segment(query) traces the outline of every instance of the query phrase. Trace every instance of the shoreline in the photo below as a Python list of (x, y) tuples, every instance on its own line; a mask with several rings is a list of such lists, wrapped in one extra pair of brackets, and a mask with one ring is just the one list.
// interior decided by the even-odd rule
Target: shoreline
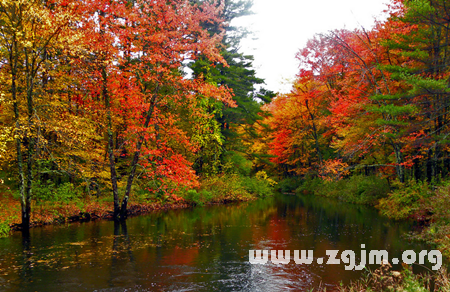
[[(102, 203), (94, 201), (95, 202), (87, 202), (86, 207), (85, 205), (87, 211), (81, 211), (73, 204), (68, 204), (51, 209), (51, 207), (43, 206), (34, 207), (32, 213), (32, 217), (30, 225), (30, 229), (40, 227), (52, 225), (60, 225), (68, 223), (87, 222), (101, 220), (113, 221), (113, 207), (112, 202), (102, 202)], [(163, 204), (157, 202), (151, 203), (130, 203), (127, 212), (127, 218), (138, 216), (145, 215), (158, 211), (164, 211), (186, 209), (194, 208), (197, 205), (184, 202), (175, 201), (173, 202), (167, 202)], [(11, 232), (23, 230), (18, 218), (17, 218), (9, 225), (10, 231), (2, 237), (7, 237), (11, 235)], [(249, 200), (226, 200), (222, 202), (210, 202), (205, 204), (205, 206), (224, 205), (235, 203), (245, 202)], [(52, 211), (59, 210), (58, 207), (66, 210), (71, 209), (74, 211), (56, 215), (48, 215), (48, 213), (52, 213)], [(17, 200), (10, 198), (17, 203), (19, 203)]]
[[(40, 227), (51, 225), (61, 225), (66, 223), (87, 222), (101, 220), (113, 220), (113, 211), (109, 210), (105, 212), (98, 209), (88, 212), (84, 212), (74, 213), (67, 217), (56, 216), (50, 220), (43, 221), (41, 220), (31, 220), (30, 229)], [(191, 208), (194, 206), (186, 203), (180, 203), (166, 204), (162, 205), (158, 203), (142, 204), (133, 203), (129, 205), (127, 217), (131, 217), (149, 214), (156, 211), (164, 211), (180, 209), (186, 209)], [(14, 223), (10, 225), (10, 231), (22, 231), (22, 227), (20, 223)]]

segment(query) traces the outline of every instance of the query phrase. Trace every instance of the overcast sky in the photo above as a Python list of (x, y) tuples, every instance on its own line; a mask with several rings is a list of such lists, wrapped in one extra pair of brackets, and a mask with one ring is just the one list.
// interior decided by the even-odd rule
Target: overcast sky
[(232, 24), (247, 27), (254, 32), (252, 37), (257, 39), (246, 39), (241, 42), (242, 47), (241, 52), (255, 56), (254, 66), (258, 76), (265, 79), (267, 89), (277, 92), (288, 92), (291, 88), (290, 84), (298, 71), (298, 63), (295, 58), (297, 51), (305, 46), (308, 39), (312, 38), (314, 34), (342, 28), (352, 29), (359, 27), (371, 28), (374, 22), (374, 18), (381, 19), (388, 0), (275, 0), (254, 0), (253, 11), (256, 14), (235, 20)]

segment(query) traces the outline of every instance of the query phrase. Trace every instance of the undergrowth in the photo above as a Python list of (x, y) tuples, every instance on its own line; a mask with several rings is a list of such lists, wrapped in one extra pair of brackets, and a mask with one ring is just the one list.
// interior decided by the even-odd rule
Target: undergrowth
[(387, 180), (376, 176), (369, 176), (355, 175), (348, 178), (337, 181), (328, 181), (317, 178), (307, 179), (296, 189), (296, 193), (312, 193), (320, 196), (336, 198), (347, 202), (361, 204), (373, 205), (377, 204), (378, 200), (386, 196), (390, 189)]

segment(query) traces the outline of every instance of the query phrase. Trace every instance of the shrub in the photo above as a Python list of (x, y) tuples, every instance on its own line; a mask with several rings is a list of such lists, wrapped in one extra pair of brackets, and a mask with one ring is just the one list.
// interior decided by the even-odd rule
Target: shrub
[(246, 177), (242, 179), (242, 184), (245, 190), (249, 193), (259, 197), (265, 197), (273, 195), (274, 189), (274, 185), (277, 183), (266, 176), (265, 171), (264, 174), (257, 175), (256, 177)]
[(56, 185), (53, 181), (49, 180), (45, 182), (42, 182), (39, 180), (33, 182), (32, 189), (32, 197), (37, 203), (49, 201), (50, 202), (56, 202), (69, 203), (75, 201), (79, 201), (81, 195), (76, 189), (73, 184), (68, 182), (58, 185)]
[(283, 193), (287, 193), (295, 191), (295, 190), (301, 186), (302, 182), (301, 178), (297, 177), (287, 177), (289, 178), (285, 178), (278, 183), (278, 190)]
[(316, 178), (307, 177), (307, 178), (302, 181), (299, 187), (296, 188), (295, 192), (299, 194), (304, 193), (318, 194), (318, 189), (323, 185), (324, 181), (321, 179), (316, 177)]
[(225, 155), (224, 160), (224, 164), (222, 167), (224, 171), (225, 172), (231, 174), (238, 174), (244, 176), (249, 176), (252, 168), (253, 164), (250, 160), (247, 159), (241, 154), (237, 152), (231, 151)]
[(378, 202), (378, 200), (386, 196), (390, 190), (387, 180), (381, 178), (377, 176), (368, 176), (356, 175), (347, 179), (339, 181), (341, 182), (337, 187), (338, 192), (340, 197), (347, 201), (352, 203), (363, 204), (376, 205)]
[(450, 230), (450, 186), (446, 185), (443, 185), (438, 187), (433, 196), (419, 205), (420, 210), (422, 213), (416, 211), (415, 219), (426, 222), (430, 219), (431, 224), (422, 230), (420, 234), (416, 234), (415, 238), (423, 240), (430, 244), (436, 244), (438, 249), (442, 251), (444, 256), (448, 258), (450, 257), (450, 236), (449, 238)]
[(382, 214), (397, 220), (407, 218), (411, 216), (419, 210), (424, 201), (432, 196), (432, 190), (430, 185), (426, 182), (411, 180), (406, 184), (395, 182), (396, 189), (390, 192), (387, 197), (380, 200), (377, 208), (379, 208)]
[(442, 225), (450, 225), (450, 185), (444, 185), (437, 188), (435, 195), (421, 205), (421, 209), (429, 211), (432, 215), (432, 221), (438, 223)]
[(378, 200), (386, 196), (390, 189), (387, 180), (381, 178), (377, 176), (367, 176), (355, 175), (346, 179), (335, 181), (325, 181), (319, 178), (315, 178), (304, 181), (302, 185), (295, 191), (298, 193), (310, 192), (316, 195), (327, 197), (337, 198), (344, 201), (352, 203), (373, 205), (377, 204)]
[(187, 201), (196, 205), (202, 206), (207, 203), (211, 202), (213, 199), (213, 194), (210, 192), (206, 190), (202, 190), (198, 192), (195, 189), (191, 189), (186, 191), (184, 198)]
[(10, 229), (9, 221), (1, 221), (0, 224), (0, 238), (3, 237), (5, 237), (9, 235)]
[(246, 190), (243, 185), (242, 177), (236, 174), (224, 174), (224, 175), (208, 178), (202, 181), (201, 185), (201, 189), (206, 190), (212, 193), (212, 201), (215, 202), (240, 201), (249, 200), (252, 196)]
[(204, 178), (201, 182), (201, 186), (199, 190), (191, 189), (185, 189), (178, 192), (178, 195), (190, 203), (201, 206), (208, 203), (218, 203), (240, 201), (246, 201), (261, 197), (272, 196), (274, 189), (275, 181), (269, 178), (265, 172), (258, 172), (255, 177), (244, 177), (238, 174), (224, 174), (212, 177)]

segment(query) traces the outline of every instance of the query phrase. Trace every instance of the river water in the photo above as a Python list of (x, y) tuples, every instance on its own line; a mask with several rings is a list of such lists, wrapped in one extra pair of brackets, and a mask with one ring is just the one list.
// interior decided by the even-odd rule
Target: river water
[[(407, 241), (401, 236), (411, 227), (407, 224), (391, 221), (378, 215), (375, 209), (309, 196), (279, 196), (246, 203), (160, 212), (128, 219), (126, 224), (116, 224), (110, 221), (100, 221), (31, 229), (29, 237), (18, 232), (7, 238), (0, 238), (0, 291), (304, 291), (322, 285), (332, 287), (342, 282), (347, 283), (360, 277), (361, 271), (345, 270), (345, 264), (327, 265), (326, 250), (353, 250), (359, 258), (362, 243), (366, 250), (388, 250), (390, 258), (400, 257), (403, 251), (409, 249), (419, 251), (428, 247)], [(249, 250), (291, 250), (291, 258), (294, 250), (313, 250), (314, 262), (308, 265), (296, 265), (293, 259), (286, 265), (276, 265), (270, 262), (263, 265), (249, 264)], [(325, 258), (323, 265), (317, 263), (317, 258)], [(378, 266), (368, 266), (373, 269)]]

